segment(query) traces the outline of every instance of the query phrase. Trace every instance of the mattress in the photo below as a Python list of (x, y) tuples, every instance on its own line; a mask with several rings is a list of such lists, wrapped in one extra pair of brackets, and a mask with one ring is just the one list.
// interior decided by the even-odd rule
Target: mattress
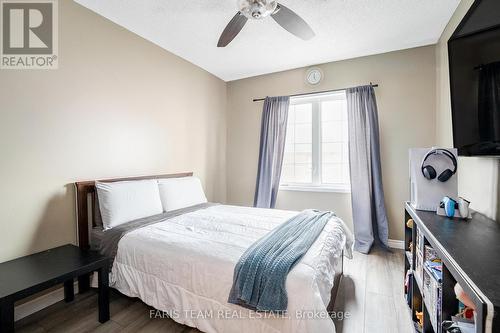
[(233, 270), (241, 255), (250, 245), (280, 224), (297, 214), (298, 212), (222, 205), (217, 205), (178, 216), (171, 219), (131, 231), (123, 236), (119, 242), (117, 254), (112, 267), (111, 280), (112, 286), (127, 296), (138, 297), (147, 304), (162, 312), (151, 315), (167, 315), (176, 321), (208, 333), (213, 332), (335, 332), (335, 327), (326, 310), (334, 280), (334, 266), (341, 258), (343, 249), (347, 246), (349, 251), (352, 244), (352, 235), (339, 218), (332, 218), (307, 253), (288, 275), (286, 285), (288, 296), (288, 309), (286, 315), (258, 313), (227, 302), (233, 279)]

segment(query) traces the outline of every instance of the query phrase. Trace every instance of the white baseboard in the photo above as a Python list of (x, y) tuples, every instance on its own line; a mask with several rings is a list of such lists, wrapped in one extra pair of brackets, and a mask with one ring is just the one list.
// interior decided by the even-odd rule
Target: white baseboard
[[(64, 300), (64, 288), (61, 287), (48, 293), (29, 301), (19, 305), (15, 307), (15, 312), (14, 317), (16, 321), (26, 317), (34, 313), (52, 305), (60, 301)], [(78, 291), (78, 284), (76, 281), (74, 288), (76, 294)]]
[(388, 240), (388, 244), (390, 248), (399, 249), (404, 249), (404, 241), (400, 240), (396, 240), (390, 239)]

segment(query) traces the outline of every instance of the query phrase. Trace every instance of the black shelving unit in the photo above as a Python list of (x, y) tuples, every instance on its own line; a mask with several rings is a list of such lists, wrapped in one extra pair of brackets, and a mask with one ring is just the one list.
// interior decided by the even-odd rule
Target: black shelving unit
[[(457, 281), (475, 304), (476, 309), (475, 332), (480, 333), (500, 332), (500, 224), (474, 211), (472, 220), (451, 219), (437, 215), (433, 212), (417, 211), (407, 202), (405, 208), (405, 253), (404, 260), (405, 270), (409, 275), (408, 289), (405, 285), (406, 298), (417, 332), (432, 333), (442, 333), (442, 321), (449, 320), (458, 313), (459, 304), (454, 291), (454, 287)], [(440, 280), (424, 265), (427, 246), (428, 252), (434, 252), (442, 262), (442, 276)], [(423, 324), (419, 328), (417, 314), (423, 312)], [(406, 226), (409, 219), (413, 220), (413, 227)]]

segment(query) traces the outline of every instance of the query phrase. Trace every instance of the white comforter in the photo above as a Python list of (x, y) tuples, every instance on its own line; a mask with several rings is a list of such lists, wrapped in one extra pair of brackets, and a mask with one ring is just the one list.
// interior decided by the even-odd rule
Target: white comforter
[(119, 242), (117, 255), (112, 270), (111, 281), (114, 287), (124, 294), (133, 297), (138, 297), (147, 304), (159, 310), (167, 312), (176, 321), (199, 329), (205, 332), (236, 332), (240, 333), (275, 332), (335, 332), (333, 321), (326, 316), (326, 308), (329, 302), (334, 275), (333, 267), (345, 246), (351, 244), (352, 236), (341, 220), (335, 217), (328, 223), (319, 237), (307, 253), (288, 275), (286, 286), (288, 294), (288, 313), (286, 317), (270, 316), (263, 319), (263, 315), (226, 302), (233, 280), (233, 270), (239, 258), (251, 244), (298, 212), (219, 205), (185, 214), (163, 222), (141, 228), (126, 234)]

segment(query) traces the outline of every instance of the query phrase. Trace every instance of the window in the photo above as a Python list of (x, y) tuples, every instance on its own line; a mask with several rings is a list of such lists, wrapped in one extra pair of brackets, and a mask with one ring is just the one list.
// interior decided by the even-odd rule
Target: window
[(280, 190), (307, 190), (348, 192), (350, 190), (349, 169), (348, 140), (347, 107), (345, 91), (332, 93), (313, 95), (305, 97), (291, 98), (287, 126), (287, 132)]

